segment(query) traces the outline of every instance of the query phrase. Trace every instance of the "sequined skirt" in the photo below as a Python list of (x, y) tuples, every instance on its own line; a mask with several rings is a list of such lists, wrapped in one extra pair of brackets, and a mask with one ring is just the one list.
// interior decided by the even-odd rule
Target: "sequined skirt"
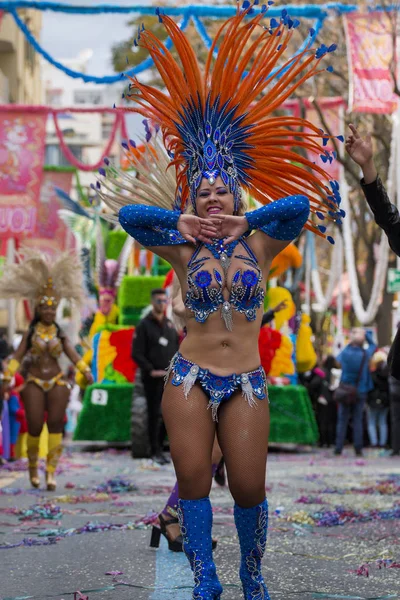
[(233, 393), (239, 389), (242, 389), (242, 395), (252, 408), (257, 405), (256, 399), (263, 400), (268, 397), (266, 377), (264, 370), (261, 366), (253, 371), (246, 373), (223, 376), (216, 375), (194, 363), (186, 359), (178, 352), (173, 358), (168, 369), (165, 380), (166, 384), (171, 379), (172, 385), (177, 386), (183, 385), (183, 389), (186, 399), (197, 380), (209, 398), (209, 403), (208, 408), (211, 408), (214, 421), (218, 421), (218, 408), (222, 402), (229, 400)]

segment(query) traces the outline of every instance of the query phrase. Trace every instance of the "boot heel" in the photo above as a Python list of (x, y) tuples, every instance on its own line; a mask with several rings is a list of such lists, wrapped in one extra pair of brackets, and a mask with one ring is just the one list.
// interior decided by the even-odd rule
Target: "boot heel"
[(154, 526), (153, 525), (150, 543), (150, 547), (155, 548), (159, 548), (160, 542), (161, 531), (158, 527)]

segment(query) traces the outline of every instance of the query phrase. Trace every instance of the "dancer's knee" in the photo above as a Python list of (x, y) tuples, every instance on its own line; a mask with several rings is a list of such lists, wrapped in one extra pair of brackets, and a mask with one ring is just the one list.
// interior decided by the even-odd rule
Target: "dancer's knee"
[(176, 468), (179, 492), (179, 496), (184, 499), (192, 500), (207, 497), (210, 493), (212, 481), (211, 470), (211, 465), (202, 463), (190, 463), (187, 468)]
[(41, 434), (43, 426), (42, 424), (38, 425), (39, 424), (28, 424), (28, 432), (30, 436), (35, 437), (39, 437)]
[(237, 481), (235, 482), (230, 482), (229, 485), (230, 490), (236, 504), (243, 508), (251, 508), (261, 503), (265, 498), (265, 481), (255, 482)]

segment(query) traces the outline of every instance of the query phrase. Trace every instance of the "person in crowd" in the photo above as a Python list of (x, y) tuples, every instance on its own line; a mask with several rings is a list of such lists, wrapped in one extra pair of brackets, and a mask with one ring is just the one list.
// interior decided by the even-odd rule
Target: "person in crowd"
[(0, 363), (5, 359), (6, 359), (9, 354), (11, 350), (7, 341), (6, 334), (4, 330), (0, 330)]
[[(357, 400), (353, 405), (345, 401), (339, 402), (338, 411), (338, 416), (336, 432), (335, 455), (341, 455), (345, 441), (350, 416), (352, 416), (353, 434), (353, 440), (356, 456), (362, 456), (363, 444), (363, 417), (364, 409), (368, 394), (373, 388), (372, 378), (369, 369), (369, 362), (376, 349), (376, 345), (373, 341), (372, 332), (368, 331), (367, 333), (361, 328), (352, 328), (350, 342), (340, 353), (336, 359), (342, 368), (341, 383), (350, 386), (356, 387), (357, 396)], [(367, 347), (363, 348), (366, 343)]]
[[(332, 370), (339, 366), (333, 355), (328, 355), (323, 363), (322, 369), (318, 366), (313, 369), (303, 383), (307, 389), (315, 411), (319, 432), (319, 443), (320, 447), (330, 447), (335, 443), (335, 439), (337, 416), (337, 407), (334, 398), (334, 389), (335, 385)], [(307, 374), (302, 374), (303, 377)]]
[(26, 384), (22, 392), (28, 427), (27, 447), (29, 476), (32, 487), (39, 488), (38, 464), (40, 435), (47, 415), (47, 426), (49, 431), (48, 452), (46, 463), (46, 489), (53, 492), (56, 488), (55, 472), (63, 449), (62, 440), (65, 412), (69, 397), (69, 387), (60, 365), (60, 359), (63, 354), (82, 372), (89, 383), (93, 382), (90, 369), (77, 352), (69, 339), (56, 321), (57, 306), (63, 297), (81, 303), (83, 287), (82, 268), (77, 255), (66, 252), (50, 260), (42, 253), (27, 247), (22, 249), (23, 257), (18, 263), (7, 265), (0, 280), (0, 298), (18, 298), (29, 299), (35, 306), (34, 316), (17, 349), (8, 362), (4, 375), (9, 382), (22, 367), (25, 358), (29, 358), (26, 367)]
[[(346, 150), (355, 163), (359, 165), (362, 171), (361, 186), (368, 204), (374, 216), (377, 225), (382, 228), (387, 236), (390, 247), (396, 255), (400, 257), (400, 216), (397, 207), (391, 203), (382, 181), (378, 173), (374, 162), (372, 142), (370, 134), (362, 136), (354, 125), (350, 124), (350, 133), (346, 140)], [(388, 357), (390, 399), (391, 433), (392, 453), (394, 457), (400, 455), (400, 327), (398, 329)]]
[[(127, 198), (118, 193), (116, 184), (123, 175), (112, 176), (109, 164), (100, 170), (102, 197), (114, 210), (119, 207), (119, 223), (134, 238), (170, 263), (179, 277), (185, 304), (187, 333), (169, 369), (163, 397), (163, 411), (179, 487), (178, 510), (184, 549), (194, 575), (193, 599), (219, 600), (223, 591), (212, 555), (212, 509), (209, 496), (212, 480), (211, 457), (216, 432), (225, 459), (230, 490), (235, 501), (234, 514), (241, 550), (240, 576), (245, 600), (270, 597), (262, 575), (261, 562), (265, 551), (268, 523), (268, 504), (265, 493), (269, 424), (266, 378), (260, 362), (258, 343), (267, 280), (273, 258), (301, 233), (304, 226), (333, 242), (325, 223), (342, 219), (338, 186), (323, 169), (318, 168), (302, 153), (295, 153), (299, 143), (310, 150), (324, 152), (323, 133), (311, 123), (292, 117), (271, 119), (271, 112), (304, 80), (315, 75), (326, 48), (302, 59), (299, 54), (276, 84), (271, 82), (274, 69), (287, 45), (294, 22), (285, 17), (270, 31), (261, 26), (267, 5), (248, 19), (252, 7), (245, 2), (219, 31), (211, 47), (204, 72), (184, 32), (167, 15), (159, 14), (179, 56), (179, 62), (151, 32), (141, 31), (138, 43), (149, 51), (169, 93), (164, 93), (133, 78), (132, 110), (159, 124), (166, 148), (157, 150), (157, 156), (167, 155), (170, 161), (168, 172), (176, 175), (172, 202), (167, 198), (166, 173), (155, 167), (155, 181), (160, 192), (142, 197), (135, 191)], [(242, 189), (264, 205), (248, 213)], [(310, 209), (327, 219), (322, 226), (309, 219)], [(125, 144), (127, 153), (133, 144)]]
[(25, 382), (23, 377), (17, 372), (13, 378), (12, 387), (7, 394), (8, 398), (10, 432), (10, 459), (15, 461), (15, 450), (20, 430), (20, 422), (19, 418), (21, 407), (21, 399), (20, 394), (24, 388)]
[(179, 344), (179, 336), (171, 320), (166, 317), (165, 312), (167, 304), (167, 295), (165, 290), (161, 288), (152, 290), (151, 295), (152, 310), (138, 324), (135, 330), (132, 349), (132, 358), (140, 368), (147, 403), (148, 421), (148, 431), (152, 460), (160, 464), (165, 464), (170, 462), (168, 458), (162, 451), (166, 432), (161, 413), (161, 403), (164, 387), (164, 380), (169, 364), (178, 350)]
[[(388, 416), (390, 399), (389, 398), (389, 371), (387, 363), (387, 355), (382, 351), (377, 351), (373, 356), (370, 363), (370, 367), (374, 388), (369, 392), (367, 401), (368, 431), (370, 444), (373, 447), (385, 448), (388, 440)], [(378, 436), (378, 429), (379, 431), (379, 439)]]

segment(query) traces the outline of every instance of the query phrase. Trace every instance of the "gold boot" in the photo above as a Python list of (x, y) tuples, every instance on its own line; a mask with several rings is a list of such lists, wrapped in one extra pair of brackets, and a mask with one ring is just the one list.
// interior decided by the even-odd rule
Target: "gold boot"
[(48, 491), (55, 491), (56, 489), (56, 481), (54, 475), (54, 473), (47, 471), (46, 472), (46, 486)]
[(38, 474), (38, 462), (39, 446), (39, 442), (40, 436), (31, 436), (28, 432), (27, 441), (27, 451), (29, 470), (29, 477), (31, 485), (35, 488), (39, 488), (40, 484), (40, 480)]
[(48, 440), (48, 451), (46, 469), (46, 485), (48, 491), (56, 491), (56, 482), (54, 474), (58, 464), (60, 458), (62, 453), (62, 433), (53, 434), (55, 433), (49, 433)]

